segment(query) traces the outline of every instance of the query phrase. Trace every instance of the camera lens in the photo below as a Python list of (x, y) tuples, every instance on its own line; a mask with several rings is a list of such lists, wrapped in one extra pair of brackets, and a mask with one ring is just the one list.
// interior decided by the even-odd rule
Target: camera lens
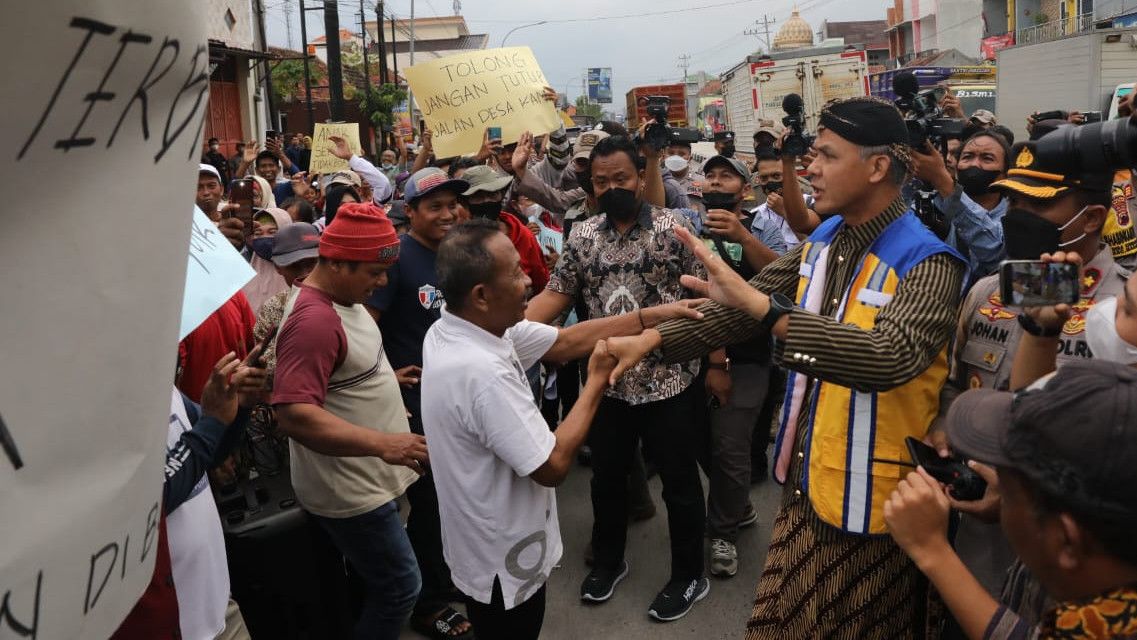
[(1069, 167), (1069, 173), (1105, 173), (1136, 166), (1137, 155), (1137, 127), (1132, 118), (1122, 118), (1079, 126), (1062, 126), (1036, 141), (1036, 153), (1040, 158), (1053, 157), (1061, 159), (1058, 164)]

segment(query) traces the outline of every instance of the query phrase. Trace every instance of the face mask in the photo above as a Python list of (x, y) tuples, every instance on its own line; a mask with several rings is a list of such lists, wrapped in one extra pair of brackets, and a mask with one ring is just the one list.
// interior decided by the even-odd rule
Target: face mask
[(976, 166), (972, 166), (957, 172), (957, 179), (966, 194), (973, 197), (983, 195), (989, 193), (989, 187), (1002, 173), (996, 170), (989, 170)]
[(720, 192), (703, 192), (703, 202), (708, 210), (715, 209), (720, 209), (729, 211), (733, 211), (739, 202), (738, 195)]
[(482, 218), (492, 220), (498, 219), (503, 205), (499, 202), (493, 202), (492, 201), (474, 204), (472, 203), (468, 205), (472, 218)]
[(271, 261), (274, 244), (274, 237), (270, 236), (253, 238), (251, 244), (251, 248), (255, 255), (265, 260)]
[(388, 171), (394, 168), (396, 166), (392, 163), (382, 163), (381, 168), (386, 171)]
[(724, 147), (720, 153), (723, 157), (732, 158), (736, 150), (734, 143), (728, 143), (723, 146)]
[(534, 204), (526, 207), (524, 212), (527, 218), (530, 222), (536, 222), (544, 209), (538, 204)]
[(1042, 254), (1055, 252), (1059, 249), (1075, 243), (1086, 237), (1084, 233), (1076, 238), (1064, 243), (1060, 242), (1061, 232), (1084, 213), (1085, 207), (1068, 222), (1060, 227), (1026, 210), (1018, 208), (1010, 208), (1002, 220), (1004, 232), (1004, 242), (1009, 260), (1038, 260)]
[(781, 193), (783, 188), (783, 181), (771, 181), (762, 186), (763, 191), (767, 194), (776, 193)]
[(1092, 306), (1086, 314), (1085, 340), (1091, 351), (1095, 360), (1114, 362), (1126, 365), (1137, 364), (1137, 348), (1124, 341), (1116, 331), (1116, 322), (1117, 298), (1109, 298)]
[(609, 217), (621, 221), (628, 221), (634, 218), (638, 211), (636, 203), (636, 192), (621, 188), (610, 188), (598, 197), (598, 203), (601, 211), (605, 212)]

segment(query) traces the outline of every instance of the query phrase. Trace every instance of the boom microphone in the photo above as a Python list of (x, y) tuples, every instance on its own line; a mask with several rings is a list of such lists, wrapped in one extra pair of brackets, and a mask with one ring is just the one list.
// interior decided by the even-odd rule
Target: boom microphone
[(896, 75), (893, 80), (893, 91), (898, 97), (910, 100), (914, 98), (919, 92), (920, 88), (918, 81), (912, 72), (906, 71)]
[(795, 113), (800, 111), (804, 108), (804, 103), (802, 97), (794, 92), (786, 95), (783, 99), (782, 104), (782, 109), (787, 113)]

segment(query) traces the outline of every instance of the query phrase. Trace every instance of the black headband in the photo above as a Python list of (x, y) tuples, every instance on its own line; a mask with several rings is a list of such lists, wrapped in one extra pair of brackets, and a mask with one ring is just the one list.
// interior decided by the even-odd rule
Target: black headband
[(839, 136), (859, 146), (909, 145), (909, 133), (900, 112), (891, 104), (878, 98), (866, 97), (858, 97), (842, 100), (832, 101), (824, 107), (821, 113), (819, 123)]

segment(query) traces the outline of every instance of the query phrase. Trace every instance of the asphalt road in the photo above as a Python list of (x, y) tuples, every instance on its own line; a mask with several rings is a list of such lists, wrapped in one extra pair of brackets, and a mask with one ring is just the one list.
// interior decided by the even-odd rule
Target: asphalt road
[[(565, 554), (548, 583), (546, 615), (541, 638), (549, 640), (583, 640), (617, 638), (642, 638), (656, 640), (672, 638), (698, 638), (702, 640), (741, 638), (752, 607), (753, 596), (769, 541), (771, 525), (780, 495), (780, 487), (771, 481), (752, 487), (751, 500), (760, 517), (757, 525), (744, 530), (738, 542), (740, 566), (737, 576), (724, 580), (711, 577), (711, 593), (681, 620), (664, 624), (656, 622), (647, 615), (648, 606), (669, 577), (670, 556), (660, 482), (657, 476), (649, 482), (658, 510), (654, 519), (630, 525), (626, 556), (630, 565), (630, 575), (621, 583), (612, 599), (601, 605), (585, 605), (579, 601), (579, 587), (588, 570), (583, 561), (583, 553), (591, 532), (592, 519), (589, 489), (590, 469), (576, 466), (558, 492), (558, 507)], [(403, 638), (418, 639), (423, 637), (407, 630)]]

